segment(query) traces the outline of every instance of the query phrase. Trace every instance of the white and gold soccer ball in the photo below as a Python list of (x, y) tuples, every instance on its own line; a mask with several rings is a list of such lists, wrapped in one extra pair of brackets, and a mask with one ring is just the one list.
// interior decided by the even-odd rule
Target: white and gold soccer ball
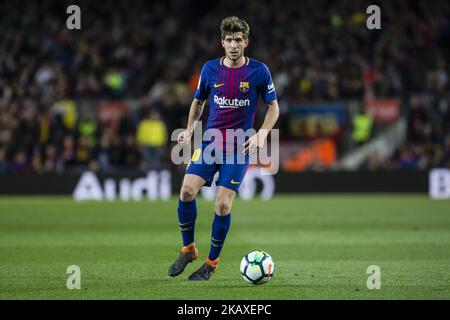
[(274, 262), (271, 256), (265, 251), (257, 250), (258, 251), (253, 251), (245, 255), (242, 260), (240, 266), (240, 271), (242, 276), (244, 280), (252, 284), (259, 285), (268, 282), (273, 276), (275, 268)]

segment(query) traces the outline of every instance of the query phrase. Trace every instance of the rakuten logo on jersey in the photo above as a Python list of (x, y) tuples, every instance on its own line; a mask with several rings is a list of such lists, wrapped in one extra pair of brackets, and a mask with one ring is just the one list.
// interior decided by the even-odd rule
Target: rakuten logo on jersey
[(248, 106), (250, 105), (250, 100), (248, 99), (242, 100), (235, 98), (234, 99), (230, 99), (223, 97), (219, 97), (216, 95), (214, 95), (214, 103), (218, 105), (221, 108), (238, 108)]

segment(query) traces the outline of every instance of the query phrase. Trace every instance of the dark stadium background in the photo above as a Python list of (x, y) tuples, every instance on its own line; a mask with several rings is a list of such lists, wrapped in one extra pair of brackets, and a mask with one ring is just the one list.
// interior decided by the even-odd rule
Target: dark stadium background
[[(283, 169), (290, 172), (339, 170), (348, 168), (339, 161), (352, 151), (374, 139), (401, 120), (406, 121), (406, 133), (398, 132), (402, 137), (388, 153), (382, 155), (376, 150), (368, 154), (351, 170), (426, 170), (436, 167), (449, 167), (449, 130), (448, 84), (450, 29), (448, 18), (448, 2), (400, 1), (374, 2), (382, 6), (382, 30), (366, 29), (366, 1), (294, 1), (205, 2), (174, 1), (154, 2), (139, 1), (73, 2), (81, 7), (81, 30), (69, 30), (65, 27), (67, 18), (66, 9), (72, 2), (62, 1), (29, 1), (21, 3), (2, 1), (1, 10), (4, 14), (1, 23), (1, 98), (0, 174), (56, 173), (61, 174), (79, 172), (89, 169), (102, 173), (121, 173), (147, 168), (136, 133), (139, 123), (152, 110), (159, 111), (168, 133), (185, 126), (189, 107), (203, 61), (223, 55), (219, 40), (218, 24), (225, 15), (238, 15), (248, 20), (251, 27), (251, 39), (247, 54), (268, 64), (275, 82), (282, 112), (278, 125), (281, 132)], [(377, 114), (369, 139), (362, 141), (352, 139), (353, 115), (371, 105)], [(161, 144), (163, 158), (152, 165), (178, 170), (168, 160), (170, 141)], [(331, 142), (322, 146), (325, 151), (317, 151), (318, 141)], [(265, 109), (261, 104), (258, 115), (259, 125)], [(86, 121), (92, 121), (93, 129), (87, 129)]]
[[(186, 127), (187, 116), (202, 65), (206, 61), (223, 55), (220, 40), (219, 23), (225, 16), (236, 15), (250, 24), (250, 44), (245, 54), (268, 65), (276, 87), (281, 113), (276, 128), (280, 129), (280, 171), (269, 178), (270, 188), (258, 175), (236, 205), (251, 211), (240, 227), (268, 229), (273, 222), (267, 215), (254, 225), (252, 218), (260, 219), (256, 208), (286, 217), (287, 229), (274, 225), (279, 234), (298, 224), (298, 228), (316, 227), (319, 232), (344, 228), (331, 236), (338, 239), (347, 232), (374, 228), (382, 234), (396, 228), (406, 232), (405, 241), (417, 241), (415, 249), (395, 248), (399, 234), (376, 237), (371, 232), (364, 252), (377, 245), (381, 256), (387, 247), (389, 259), (404, 254), (410, 258), (437, 259), (436, 274), (418, 264), (419, 279), (431, 273), (437, 287), (448, 289), (448, 275), (440, 263), (449, 262), (443, 246), (449, 244), (448, 200), (437, 201), (429, 198), (450, 198), (450, 3), (446, 1), (334, 1), (328, 0), (282, 1), (196, 1), (178, 0), (156, 1), (45, 1), (0, 1), (0, 224), (5, 232), (1, 238), (3, 267), (0, 277), (11, 279), (12, 268), (26, 268), (28, 252), (15, 251), (13, 243), (33, 244), (34, 236), (21, 234), (33, 229), (44, 247), (50, 242), (63, 247), (72, 243), (64, 238), (51, 238), (53, 233), (80, 227), (95, 232), (126, 225), (125, 211), (137, 216), (136, 231), (146, 226), (156, 232), (145, 212), (165, 213), (156, 219), (170, 219), (170, 249), (173, 255), (178, 241), (175, 200), (180, 188), (185, 166), (171, 164), (170, 152), (174, 144), (169, 140), (173, 130)], [(151, 199), (140, 202), (77, 202), (76, 187), (88, 171), (99, 182), (101, 195), (86, 195), (85, 200), (142, 199), (131, 190), (134, 182), (140, 181), (142, 196)], [(81, 30), (68, 30), (66, 8), (74, 3), (81, 8)], [(368, 5), (378, 5), (381, 10), (381, 29), (369, 30), (366, 26)], [(11, 291), (0, 289), (0, 297), (70, 297), (65, 293), (45, 296), (35, 292), (28, 296), (15, 287), (13, 282), (8, 285)], [(449, 297), (417, 288), (409, 298)], [(341, 251), (344, 258), (354, 253), (344, 247), (323, 249), (333, 257)], [(141, 124), (156, 131), (150, 142), (139, 134)], [(261, 125), (266, 106), (260, 101), (256, 118), (256, 129)], [(273, 247), (275, 261), (281, 261), (291, 253)], [(414, 231), (434, 228), (441, 233), (413, 236)], [(395, 299), (402, 296), (401, 280), (399, 290), (380, 297)], [(58, 252), (42, 251), (63, 264)], [(119, 297), (105, 291), (88, 297)], [(71, 219), (88, 213), (93, 215), (83, 222)], [(259, 243), (236, 252), (235, 260)], [(204, 214), (212, 210), (212, 203), (204, 202)], [(168, 256), (159, 253), (163, 270)], [(91, 245), (102, 243), (102, 238), (93, 237)], [(313, 292), (310, 296), (298, 294), (292, 297), (321, 297)], [(279, 239), (285, 243), (295, 243), (295, 238)], [(29, 248), (33, 260), (41, 255)], [(304, 257), (318, 253), (303, 249)], [(347, 298), (360, 298), (353, 291)], [(289, 295), (280, 289), (280, 299)], [(322, 298), (340, 298), (330, 293)], [(207, 234), (209, 225), (199, 226)], [(63, 215), (66, 207), (72, 218)], [(151, 298), (171, 298), (169, 294)], [(262, 290), (258, 298), (268, 298)], [(357, 243), (366, 243), (364, 239), (355, 238)], [(377, 260), (365, 254), (366, 261)], [(42, 275), (49, 275), (53, 264)], [(427, 241), (437, 246), (428, 249)], [(91, 257), (102, 254), (94, 250)], [(121, 189), (123, 180), (128, 189)], [(17, 282), (26, 285), (26, 278)], [(334, 211), (343, 221), (332, 215)], [(207, 117), (207, 106), (202, 119)]]

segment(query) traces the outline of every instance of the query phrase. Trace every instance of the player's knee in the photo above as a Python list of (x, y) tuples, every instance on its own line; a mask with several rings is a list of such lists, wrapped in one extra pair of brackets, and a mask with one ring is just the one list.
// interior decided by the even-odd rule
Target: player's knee
[(195, 198), (196, 194), (194, 188), (189, 185), (183, 185), (181, 190), (180, 193), (180, 199), (183, 201), (191, 201)]
[(223, 201), (218, 200), (220, 201), (216, 201), (215, 210), (216, 214), (221, 216), (229, 214), (231, 210), (231, 203), (227, 201)]

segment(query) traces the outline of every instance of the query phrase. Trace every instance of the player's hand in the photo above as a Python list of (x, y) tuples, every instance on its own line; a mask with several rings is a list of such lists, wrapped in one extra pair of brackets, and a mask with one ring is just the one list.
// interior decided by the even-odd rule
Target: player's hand
[(258, 149), (263, 147), (267, 134), (263, 133), (261, 131), (249, 138), (243, 145), (244, 149), (242, 153), (250, 155), (257, 151)]
[(177, 142), (180, 144), (185, 144), (189, 143), (192, 136), (192, 130), (188, 129), (185, 130), (179, 134), (177, 138)]

